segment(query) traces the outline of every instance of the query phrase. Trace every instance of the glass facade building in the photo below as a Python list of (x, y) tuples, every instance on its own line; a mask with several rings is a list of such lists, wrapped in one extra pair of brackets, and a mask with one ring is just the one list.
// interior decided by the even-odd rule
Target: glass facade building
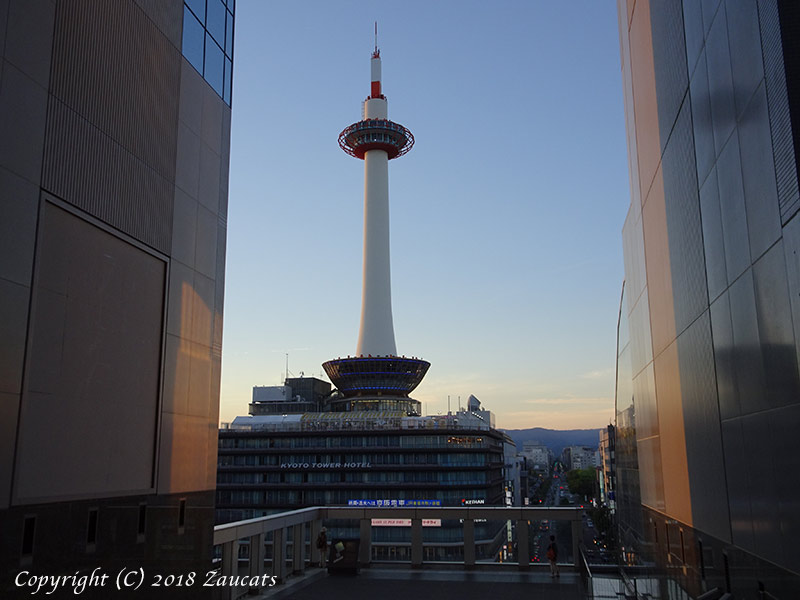
[[(210, 565), (213, 535), (230, 131), (230, 93), (217, 80), (230, 81), (234, 6), (209, 4), (202, 23), (221, 55), (204, 61), (220, 67), (205, 79), (188, 57), (192, 43), (183, 0), (139, 0), (89, 1), (12, 0), (0, 3), (0, 297), (2, 345), (0, 371), (0, 597), (19, 597), (12, 578), (22, 570), (54, 576), (135, 564), (152, 573), (195, 571)], [(199, 597), (200, 591), (175, 589), (173, 597)]]
[(798, 365), (800, 334), (800, 234), (798, 168), (800, 133), (799, 4), (783, 0), (663, 0), (618, 0), (618, 7), (632, 202), (623, 230), (625, 284), (619, 324), (616, 457), (617, 461), (617, 512), (626, 559), (653, 567), (658, 598), (685, 598), (716, 588), (740, 598), (800, 598), (800, 556), (794, 547), (800, 534), (798, 470), (800, 455), (792, 449), (800, 422), (800, 379)]

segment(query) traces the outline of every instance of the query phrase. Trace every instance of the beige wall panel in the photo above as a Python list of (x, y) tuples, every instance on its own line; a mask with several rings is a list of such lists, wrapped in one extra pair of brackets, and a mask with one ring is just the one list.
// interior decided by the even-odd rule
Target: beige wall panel
[(659, 435), (659, 426), (654, 371), (652, 362), (633, 379), (633, 386), (636, 414), (636, 433), (637, 439), (645, 439)]
[(638, 168), (638, 158), (636, 150), (636, 135), (634, 113), (633, 90), (630, 49), (630, 41), (627, 17), (627, 9), (624, 5), (624, 0), (620, 0), (618, 8), (620, 39), (621, 71), (625, 112), (626, 134), (628, 152), (629, 172), (629, 179), (631, 194), (631, 206), (633, 220), (637, 220), (640, 216), (642, 199), (641, 198)]
[(637, 450), (640, 482), (641, 500), (643, 505), (661, 511), (665, 510), (664, 499), (664, 486), (662, 474), (660, 438), (657, 436), (637, 441)]
[(190, 374), (187, 409), (186, 414), (195, 416), (208, 418), (211, 413), (212, 365), (211, 350), (209, 346), (184, 341), (183, 346), (188, 346), (190, 355)]
[(204, 90), (208, 85), (201, 76), (187, 60), (183, 60), (181, 64), (181, 89), (179, 109), (179, 120), (198, 136), (201, 134), (202, 124), (202, 117), (203, 103), (198, 101), (203, 96)]
[(214, 281), (195, 271), (193, 289), (190, 291), (193, 305), (192, 312), (192, 325), (189, 339), (195, 343), (210, 347), (213, 339), (213, 315), (215, 288)]
[[(209, 420), (214, 423), (219, 423), (219, 401), (221, 377), (221, 354), (212, 350), (211, 379), (211, 398)], [(213, 428), (209, 433), (209, 439), (208, 446), (210, 466), (208, 470), (208, 489), (216, 489), (216, 472), (218, 445), (218, 428)]]
[(211, 422), (208, 418), (168, 413), (162, 413), (161, 445), (159, 456), (158, 484), (157, 493), (165, 494), (212, 489), (216, 488), (216, 449), (208, 446), (212, 439), (216, 440), (217, 421)]
[(664, 487), (664, 502), (666, 513), (686, 524), (692, 525), (691, 497), (688, 470), (681, 390), (681, 383), (677, 347), (677, 343), (673, 343), (654, 360), (662, 468)]
[(635, 119), (636, 145), (638, 153), (639, 178), (642, 200), (646, 204), (648, 200), (647, 196), (660, 162), (660, 143), (652, 43), (649, 3), (644, 0), (638, 0), (630, 28), (631, 65)]
[(167, 412), (185, 414), (188, 408), (189, 385), (190, 379), (191, 357), (188, 344), (176, 336), (167, 333), (165, 346), (164, 385), (162, 411)]
[(192, 319), (194, 304), (194, 271), (189, 267), (177, 261), (171, 261), (169, 276), (169, 294), (166, 329), (168, 333), (183, 339), (190, 339), (192, 330)]
[(197, 222), (198, 202), (176, 186), (175, 191), (174, 216), (172, 238), (172, 248), (171, 259), (181, 261), (186, 266), (194, 268), (195, 264), (196, 241), (197, 235)]
[(631, 337), (631, 358), (633, 373), (637, 374), (643, 370), (648, 364), (652, 362), (652, 344), (650, 332), (649, 311), (649, 304), (647, 288), (645, 290), (631, 310), (629, 318)]
[(673, 293), (666, 216), (666, 210), (662, 175), (659, 167), (650, 195), (650, 199), (643, 208), (643, 223), (650, 319), (652, 333), (653, 355), (658, 356), (676, 337)]
[(635, 219), (634, 210), (629, 210), (622, 232), (623, 242), (623, 254), (625, 266), (625, 276), (627, 301), (629, 310), (639, 298), (645, 289), (646, 281), (644, 243), (641, 218)]

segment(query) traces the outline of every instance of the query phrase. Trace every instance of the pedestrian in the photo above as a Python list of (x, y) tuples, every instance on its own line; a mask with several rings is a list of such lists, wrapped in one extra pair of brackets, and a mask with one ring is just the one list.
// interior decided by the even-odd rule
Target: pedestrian
[(322, 527), (316, 541), (316, 546), (320, 554), (320, 558), (319, 563), (320, 568), (325, 568), (328, 547), (327, 532), (326, 528)]
[(559, 569), (557, 564), (558, 556), (558, 547), (555, 541), (555, 538), (552, 534), (550, 537), (550, 543), (547, 549), (546, 555), (550, 565), (550, 571), (551, 577), (560, 577)]

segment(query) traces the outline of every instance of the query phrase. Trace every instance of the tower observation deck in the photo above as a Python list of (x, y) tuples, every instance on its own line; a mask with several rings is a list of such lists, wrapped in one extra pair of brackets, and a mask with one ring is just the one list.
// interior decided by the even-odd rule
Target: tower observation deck
[(334, 401), (333, 410), (371, 410), (402, 409), (419, 415), (419, 402), (407, 396), (421, 381), (431, 364), (425, 360), (397, 355), (393, 324), (391, 300), (389, 205), (388, 196), (388, 161), (406, 154), (414, 146), (414, 136), (407, 128), (388, 119), (387, 101), (382, 92), (380, 53), (376, 45), (371, 60), (371, 92), (364, 103), (364, 119), (346, 127), (338, 137), (339, 146), (349, 155), (365, 161), (363, 281), (361, 320), (356, 356), (332, 360), (322, 364), (325, 371), (342, 396), (342, 400)]

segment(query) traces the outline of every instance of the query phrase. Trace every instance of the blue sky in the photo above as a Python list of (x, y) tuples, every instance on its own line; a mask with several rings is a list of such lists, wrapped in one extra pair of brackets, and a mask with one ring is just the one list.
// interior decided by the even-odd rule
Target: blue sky
[(599, 428), (612, 420), (616, 324), (623, 273), (620, 231), (629, 202), (629, 190), (616, 9), (611, 1), (421, 1), (387, 2), (239, 0), (237, 4), (221, 402), (221, 421), (246, 413), (253, 385), (280, 385), (288, 356), (291, 375), (320, 376), (324, 360), (355, 353), (360, 311), (363, 209), (363, 162), (346, 155), (337, 145), (338, 132), (360, 118), (361, 103), (369, 92), (369, 60), (373, 45), (373, 23), (377, 21), (389, 117), (412, 130), (417, 142), (410, 154), (390, 162), (391, 245), (394, 322), (398, 353), (426, 358), (433, 366), (413, 396), (424, 402), (426, 414), (446, 412), (448, 394), (453, 407), (474, 393), (505, 428)]

